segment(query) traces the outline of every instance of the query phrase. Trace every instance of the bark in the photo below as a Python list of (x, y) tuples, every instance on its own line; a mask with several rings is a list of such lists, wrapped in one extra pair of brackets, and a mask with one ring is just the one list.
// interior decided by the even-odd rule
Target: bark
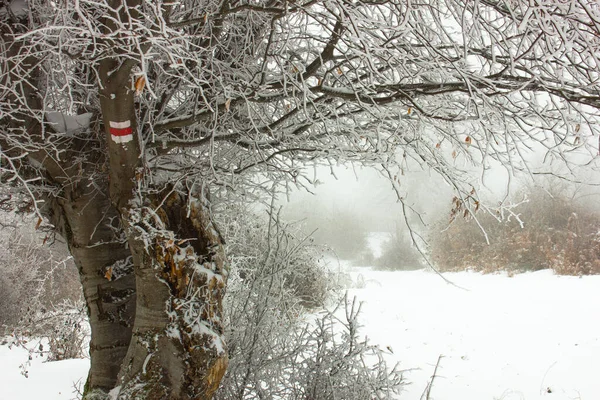
[[(173, 191), (167, 196), (161, 195), (149, 201), (149, 208), (155, 210), (155, 215), (149, 216), (154, 222), (158, 232), (150, 245), (136, 238), (130, 241), (136, 268), (138, 301), (132, 343), (121, 371), (122, 399), (211, 399), (225, 372), (228, 362), (225, 344), (223, 340), (222, 305), (226, 279), (225, 256), (222, 240), (210, 219), (205, 203)], [(142, 214), (138, 227), (146, 218)]]
[(119, 219), (108, 198), (94, 191), (80, 193), (78, 190), (67, 190), (64, 197), (54, 199), (48, 215), (55, 226), (59, 228), (68, 245), (79, 272), (91, 328), (90, 356), (91, 364), (84, 392), (84, 396), (98, 389), (106, 392), (116, 385), (118, 373), (130, 343), (135, 311), (135, 282), (130, 252), (123, 240), (118, 238), (118, 227), (111, 226), (112, 221)]

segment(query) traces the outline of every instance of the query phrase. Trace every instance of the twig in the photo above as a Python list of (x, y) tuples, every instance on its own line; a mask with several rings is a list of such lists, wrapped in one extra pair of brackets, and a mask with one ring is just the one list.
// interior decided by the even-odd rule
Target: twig
[(80, 379), (75, 382), (74, 382), (72, 386), (73, 388), (72, 394), (73, 393), (75, 397), (71, 398), (71, 400), (81, 400), (83, 397), (83, 392), (82, 387), (85, 383), (82, 383), (82, 379)]
[(425, 389), (420, 398), (420, 400), (430, 400), (430, 394), (434, 381), (435, 377), (437, 376), (437, 372), (441, 359), (443, 356), (441, 353), (439, 356), (432, 375)]

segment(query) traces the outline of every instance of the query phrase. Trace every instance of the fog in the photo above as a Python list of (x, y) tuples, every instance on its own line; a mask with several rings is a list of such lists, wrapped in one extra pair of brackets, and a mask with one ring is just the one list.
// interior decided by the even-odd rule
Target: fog
[[(364, 252), (368, 245), (361, 237), (377, 232), (383, 232), (410, 243), (406, 222), (427, 241), (431, 232), (441, 230), (448, 226), (454, 193), (450, 185), (435, 172), (422, 169), (417, 165), (399, 176), (399, 191), (407, 210), (406, 219), (396, 191), (387, 177), (374, 167), (348, 165), (333, 167), (317, 167), (311, 177), (316, 184), (304, 189), (297, 189), (280, 198), (284, 216), (287, 221), (300, 221), (305, 227), (305, 234), (313, 234), (318, 243), (330, 245), (342, 257), (364, 257)], [(551, 197), (559, 195), (597, 211), (598, 193), (596, 159), (588, 152), (576, 152), (567, 156), (571, 169), (565, 168), (563, 163), (545, 157), (546, 152), (534, 147), (526, 154), (528, 167), (520, 171), (508, 169), (491, 159), (482, 165), (471, 165), (460, 159), (455, 160), (456, 166), (466, 172), (479, 198), (492, 209), (500, 204), (527, 202), (530, 195), (536, 190), (542, 190)], [(524, 223), (528, 223), (528, 215), (519, 215)], [(353, 254), (348, 254), (349, 249), (356, 250)]]
[[(281, 203), (285, 208), (304, 211), (306, 219), (324, 210), (328, 212), (350, 212), (363, 221), (369, 231), (390, 232), (397, 231), (399, 224), (404, 225), (404, 217), (398, 195), (387, 177), (374, 167), (362, 166), (355, 166), (317, 167), (315, 173), (317, 184), (307, 189), (298, 189), (290, 193)], [(449, 211), (454, 193), (450, 185), (441, 178), (436, 172), (424, 170), (417, 166), (398, 177), (400, 194), (409, 210), (408, 215), (409, 221), (418, 225), (421, 219), (426, 224), (433, 223)], [(472, 185), (477, 189), (479, 196), (491, 204), (505, 200), (509, 194), (522, 186), (523, 179), (509, 178), (509, 172), (501, 165), (489, 166), (485, 169), (462, 165), (466, 169), (471, 169)]]
[[(288, 202), (284, 202), (284, 206), (293, 209), (304, 209), (307, 213), (306, 217), (310, 217), (311, 212), (316, 212), (318, 208), (324, 209), (330, 212), (341, 212), (345, 211), (354, 213), (368, 225), (370, 231), (394, 231), (399, 221), (403, 220), (402, 208), (396, 193), (388, 179), (374, 168), (364, 167), (353, 168), (340, 166), (332, 170), (324, 167), (318, 169), (317, 173), (319, 184), (310, 188), (311, 193), (305, 190), (297, 190), (290, 194)], [(449, 186), (433, 173), (429, 173), (422, 171), (408, 173), (400, 178), (400, 187), (406, 203), (413, 207), (428, 219), (438, 210), (451, 203), (452, 192)]]

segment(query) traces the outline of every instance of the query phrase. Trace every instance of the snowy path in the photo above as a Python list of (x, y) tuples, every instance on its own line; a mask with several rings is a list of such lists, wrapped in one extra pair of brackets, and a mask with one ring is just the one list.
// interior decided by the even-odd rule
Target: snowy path
[[(405, 272), (379, 272), (355, 268), (352, 273), (354, 280), (361, 274), (366, 287), (349, 291), (363, 301), (363, 331), (373, 342), (393, 348), (392, 359), (400, 362), (401, 369), (413, 369), (405, 375), (410, 382), (401, 400), (418, 400), (432, 372), (439, 355), (443, 355), (431, 394), (430, 400), (600, 400), (600, 276), (579, 278), (554, 276), (550, 271), (523, 274), (510, 278), (503, 275), (482, 275), (471, 273), (453, 273), (445, 276), (468, 290), (462, 290), (444, 283), (439, 277), (423, 271)], [(42, 363), (37, 359), (33, 360), (28, 380), (20, 375), (18, 366), (28, 358), (24, 352), (0, 346), (0, 400), (66, 400), (74, 398), (73, 381), (84, 380), (88, 366), (88, 360), (73, 360), (56, 363)]]

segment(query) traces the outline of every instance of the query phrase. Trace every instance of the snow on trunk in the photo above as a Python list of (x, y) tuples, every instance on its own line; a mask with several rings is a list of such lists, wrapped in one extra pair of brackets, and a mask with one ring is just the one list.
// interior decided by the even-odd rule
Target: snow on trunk
[(132, 343), (120, 374), (120, 385), (118, 399), (210, 399), (218, 387), (229, 362), (223, 337), (222, 304), (226, 280), (225, 255), (222, 240), (209, 217), (208, 209), (204, 203), (173, 191), (165, 197), (158, 196), (160, 206), (153, 203), (141, 208), (139, 213), (132, 216), (131, 237), (129, 242), (132, 249), (137, 272), (137, 292), (138, 298)]

